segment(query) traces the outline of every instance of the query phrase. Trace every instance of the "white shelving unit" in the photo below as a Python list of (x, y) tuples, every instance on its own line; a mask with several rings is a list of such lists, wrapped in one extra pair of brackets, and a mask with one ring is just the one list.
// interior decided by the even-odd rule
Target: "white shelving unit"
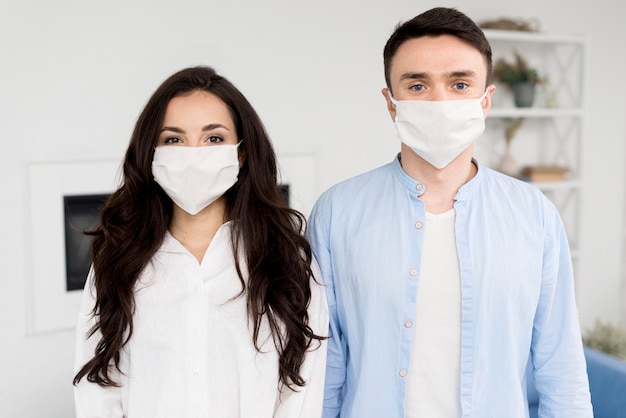
[(487, 130), (475, 145), (475, 156), (481, 164), (497, 169), (506, 149), (505, 130), (514, 120), (522, 118), (523, 122), (510, 143), (510, 153), (520, 167), (527, 165), (557, 165), (569, 168), (564, 181), (533, 182), (555, 203), (560, 212), (566, 227), (575, 267), (579, 243), (578, 222), (581, 194), (581, 144), (583, 140), (585, 112), (585, 79), (587, 72), (587, 38), (582, 35), (568, 35), (484, 29), (492, 47), (494, 64), (500, 56), (512, 60), (515, 50), (525, 57), (530, 65), (537, 68), (540, 76), (547, 80), (538, 87), (533, 108), (517, 108), (514, 104), (512, 94), (507, 86), (498, 84), (487, 120)]

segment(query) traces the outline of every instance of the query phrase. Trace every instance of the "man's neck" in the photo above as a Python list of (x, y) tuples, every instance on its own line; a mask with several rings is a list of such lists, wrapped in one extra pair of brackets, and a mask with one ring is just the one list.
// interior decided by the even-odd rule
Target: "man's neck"
[(460, 188), (475, 176), (477, 171), (477, 167), (472, 161), (472, 146), (469, 147), (445, 167), (441, 169), (436, 168), (420, 157), (406, 145), (402, 143), (401, 158), (401, 164), (404, 171), (411, 177), (419, 181), (425, 186), (425, 192), (419, 197), (424, 203), (427, 212), (436, 214), (446, 212), (454, 207), (454, 197)]

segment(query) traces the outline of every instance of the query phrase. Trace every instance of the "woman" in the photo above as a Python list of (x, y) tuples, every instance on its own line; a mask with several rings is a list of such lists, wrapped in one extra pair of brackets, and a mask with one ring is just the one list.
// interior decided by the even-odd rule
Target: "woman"
[(151, 97), (137, 121), (123, 164), (123, 180), (120, 188), (111, 195), (103, 209), (98, 227), (91, 232), (93, 265), (86, 284), (77, 332), (75, 395), (77, 417), (101, 417), (320, 417), (326, 353), (324, 338), (328, 322), (326, 302), (309, 245), (303, 236), (304, 217), (284, 204), (277, 185), (276, 157), (261, 121), (249, 102), (231, 83), (206, 66), (184, 69), (168, 78)]

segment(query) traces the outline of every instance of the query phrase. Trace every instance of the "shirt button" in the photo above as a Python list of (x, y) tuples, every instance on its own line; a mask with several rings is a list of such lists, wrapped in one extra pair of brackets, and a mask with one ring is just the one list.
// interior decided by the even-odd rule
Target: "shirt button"
[(405, 377), (407, 373), (406, 370), (403, 369), (399, 371), (399, 376), (401, 377)]
[(412, 325), (412, 321), (408, 320), (404, 322), (404, 326), (407, 328), (410, 328)]
[(416, 190), (421, 190), (423, 189), (423, 185), (421, 184), (417, 184), (416, 186)]
[(423, 227), (423, 223), (418, 221), (417, 223), (416, 221), (415, 228), (420, 229)]
[(417, 269), (413, 269), (410, 271), (410, 275), (412, 276), (416, 276), (418, 275), (418, 271)]

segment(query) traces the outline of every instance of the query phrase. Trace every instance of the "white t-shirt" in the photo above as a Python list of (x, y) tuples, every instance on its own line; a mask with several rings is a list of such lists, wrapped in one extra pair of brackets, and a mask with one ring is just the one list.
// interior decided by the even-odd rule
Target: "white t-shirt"
[[(254, 348), (246, 307), (246, 294), (237, 297), (242, 287), (236, 272), (231, 246), (229, 222), (219, 229), (200, 264), (181, 244), (168, 233), (162, 245), (142, 274), (136, 286), (135, 298), (134, 333), (123, 350), (121, 366), (124, 374), (112, 373), (122, 387), (101, 387), (83, 378), (75, 389), (76, 417), (176, 418), (225, 417), (257, 418), (268, 417), (306, 417), (317, 418), (321, 415), (326, 353), (326, 344), (313, 341), (313, 347), (320, 347), (308, 353), (300, 373), (308, 383), (296, 393), (288, 390), (279, 391), (278, 356), (266, 321), (260, 330), (261, 353)], [(77, 328), (76, 371), (92, 357), (99, 333), (86, 340), (85, 335), (94, 322), (90, 314), (94, 304), (91, 274), (85, 290)], [(312, 296), (309, 307), (309, 324), (317, 335), (328, 335), (328, 310), (322, 286), (312, 282)], [(319, 271), (315, 263), (313, 268), (319, 282)]]
[(441, 214), (426, 213), (426, 222), (424, 232), (424, 249), (422, 254), (420, 280), (417, 288), (416, 311), (409, 369), (407, 376), (405, 404), (405, 418), (435, 417), (440, 418), (457, 418), (461, 417), (460, 400), (461, 300), (461, 291), (459, 265), (455, 242), (455, 213), (453, 209)]

